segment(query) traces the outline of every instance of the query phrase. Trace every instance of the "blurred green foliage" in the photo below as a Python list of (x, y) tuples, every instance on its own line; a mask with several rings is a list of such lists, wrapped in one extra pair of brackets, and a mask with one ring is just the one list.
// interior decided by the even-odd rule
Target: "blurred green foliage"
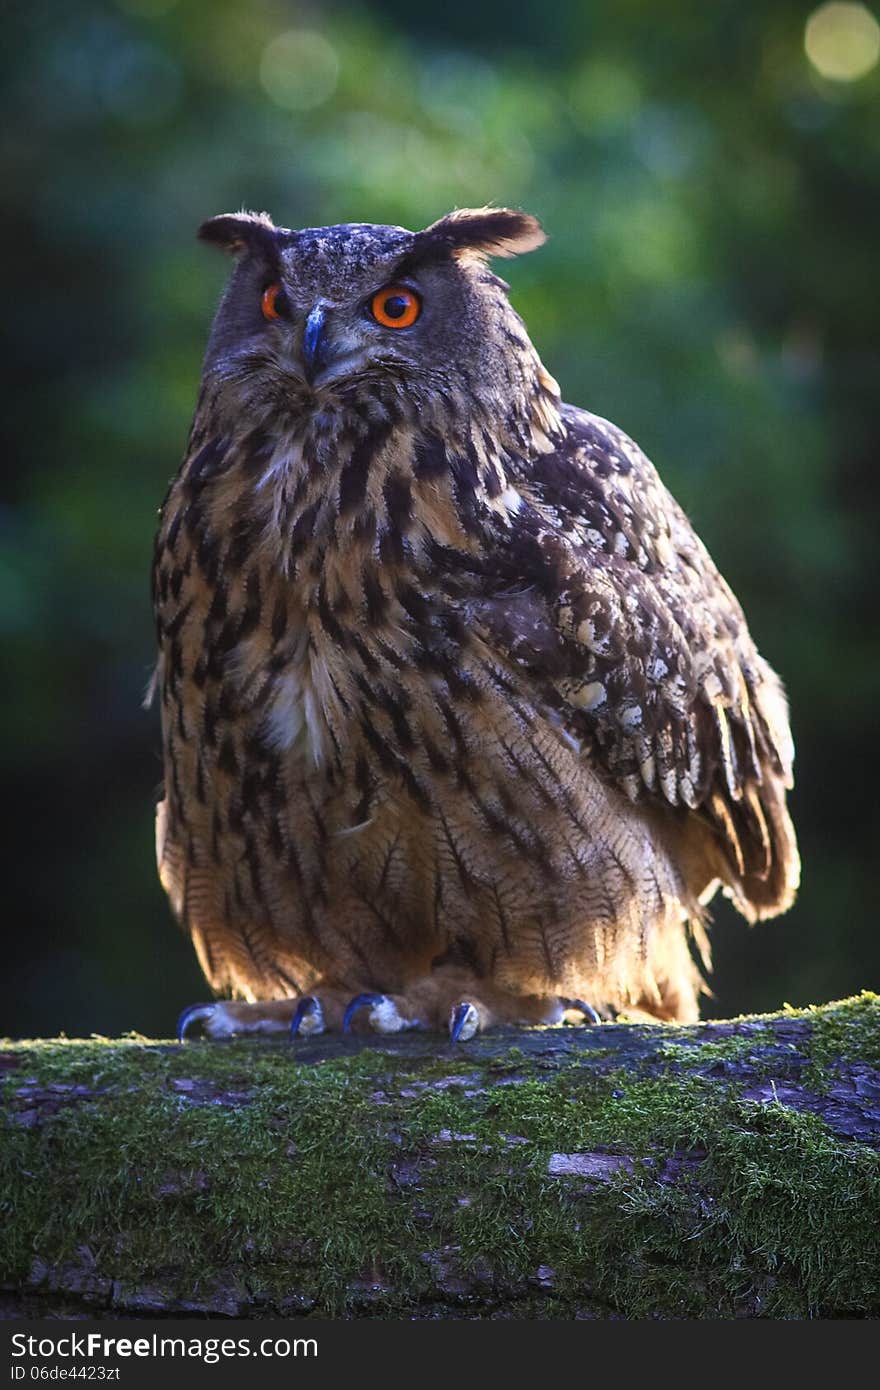
[(880, 243), (880, 68), (850, 83), (821, 78), (803, 51), (810, 6), (788, 0), (565, 0), (537, 5), (306, 4), (293, 0), (29, 0), (7, 10), (3, 58), (1, 198), (10, 306), (3, 320), (7, 434), (0, 529), (0, 637), (7, 670), (0, 689), (7, 822), (4, 921), (13, 976), (0, 1029), (14, 1033), (169, 1031), (179, 1007), (206, 992), (188, 944), (172, 923), (153, 869), (152, 800), (160, 778), (158, 715), (141, 709), (154, 651), (147, 581), (156, 509), (183, 449), (208, 323), (227, 268), (192, 240), (202, 218), (243, 206), (268, 209), (287, 226), (362, 219), (422, 226), (455, 205), (508, 202), (538, 213), (551, 235), (546, 248), (509, 268), (514, 300), (565, 396), (624, 426), (655, 460), (744, 604), (758, 644), (788, 682), (799, 758), (794, 807), (806, 865), (801, 900), (786, 918), (751, 931), (723, 906), (717, 910), (714, 1014), (826, 999), (878, 984), (880, 943), (874, 926), (877, 798), (871, 765), (877, 678), (876, 588), (878, 415), (877, 260)]

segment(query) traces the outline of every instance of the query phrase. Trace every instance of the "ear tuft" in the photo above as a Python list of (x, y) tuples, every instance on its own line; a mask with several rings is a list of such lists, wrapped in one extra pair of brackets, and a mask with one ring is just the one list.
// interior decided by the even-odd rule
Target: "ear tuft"
[(266, 250), (277, 251), (276, 229), (270, 216), (266, 213), (247, 212), (243, 210), (239, 213), (218, 215), (203, 223), (198, 230), (198, 239), (218, 247), (228, 253), (235, 254), (250, 250)]
[(457, 209), (416, 235), (417, 251), (444, 248), (451, 254), (470, 252), (476, 255), (510, 257), (534, 250), (545, 242), (546, 234), (536, 217), (515, 209), (486, 207), (478, 209)]

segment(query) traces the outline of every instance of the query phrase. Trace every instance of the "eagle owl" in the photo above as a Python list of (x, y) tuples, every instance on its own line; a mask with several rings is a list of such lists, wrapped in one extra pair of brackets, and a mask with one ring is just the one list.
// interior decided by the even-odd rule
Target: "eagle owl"
[(489, 260), (536, 249), (545, 238), (537, 220), (516, 210), (457, 210), (420, 232), (365, 223), (289, 231), (262, 214), (219, 215), (201, 226), (200, 237), (237, 257), (210, 336), (188, 452), (162, 506), (153, 571), (166, 788), (156, 816), (159, 876), (219, 1001), (185, 1010), (180, 1035), (197, 1019), (208, 1034), (440, 1027), (463, 1039), (496, 1022), (547, 1023), (629, 1009), (664, 1020), (695, 1020), (707, 957), (706, 904), (719, 886), (750, 921), (785, 911), (796, 892), (800, 863), (785, 800), (793, 752), (781, 682), (753, 646), (741, 609), (684, 515), (641, 450), (614, 424), (563, 402)]

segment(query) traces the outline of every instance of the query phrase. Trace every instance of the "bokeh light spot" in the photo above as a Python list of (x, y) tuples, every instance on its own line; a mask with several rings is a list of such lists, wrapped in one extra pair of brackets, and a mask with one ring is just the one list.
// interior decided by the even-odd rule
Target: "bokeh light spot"
[(640, 86), (636, 77), (629, 69), (608, 58), (596, 58), (584, 63), (576, 72), (570, 88), (570, 109), (576, 125), (587, 135), (606, 134), (630, 122), (638, 111), (641, 100)]
[(833, 81), (848, 82), (862, 78), (875, 67), (880, 57), (880, 24), (864, 4), (832, 0), (814, 11), (807, 20), (804, 39), (805, 51), (810, 62), (822, 77)]
[(165, 53), (145, 42), (118, 46), (113, 52), (111, 61), (105, 63), (100, 77), (101, 94), (104, 105), (118, 119), (134, 128), (158, 125), (169, 117), (178, 105), (182, 88), (182, 73), (177, 63)]
[(259, 75), (262, 86), (268, 95), (277, 105), (292, 111), (304, 111), (312, 109), (327, 101), (335, 91), (339, 73), (339, 61), (335, 50), (323, 36), (313, 31), (291, 30), (278, 35), (266, 45), (261, 58)]

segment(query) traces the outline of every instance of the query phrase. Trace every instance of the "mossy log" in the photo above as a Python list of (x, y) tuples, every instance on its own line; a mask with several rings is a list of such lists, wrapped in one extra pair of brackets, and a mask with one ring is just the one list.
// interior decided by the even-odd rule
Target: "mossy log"
[(495, 1033), (452, 1049), (427, 1034), (390, 1039), (168, 1044), (142, 1038), (4, 1044), (0, 1184), (0, 1300), (7, 1315), (224, 1316), (801, 1318), (880, 1315), (880, 998), (864, 996), (825, 1007), (688, 1027), (619, 1024)]

